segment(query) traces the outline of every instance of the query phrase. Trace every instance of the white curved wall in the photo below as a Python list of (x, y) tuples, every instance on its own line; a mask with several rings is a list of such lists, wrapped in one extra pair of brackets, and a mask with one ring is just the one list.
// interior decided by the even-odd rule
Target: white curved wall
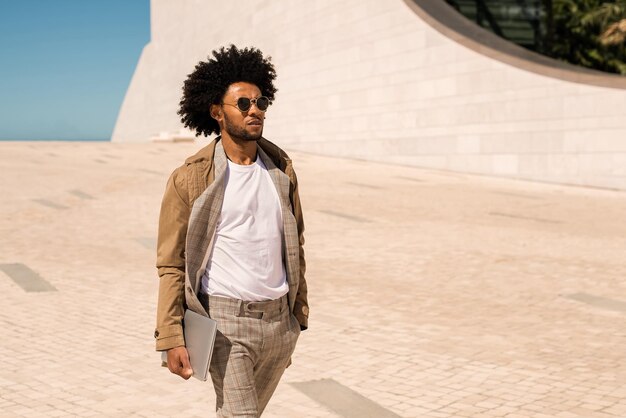
[(272, 57), (277, 69), (278, 98), (268, 113), (264, 135), (287, 149), (451, 170), (555, 182), (626, 189), (626, 90), (578, 84), (527, 72), (479, 54), (445, 37), (424, 22), (400, 0), (325, 0), (298, 2), (260, 0), (232, 3), (202, 0), (151, 0), (152, 39), (143, 52), (122, 107), (112, 139), (116, 141), (144, 141), (161, 131), (178, 132), (182, 126), (176, 113), (184, 79), (197, 62), (221, 45), (256, 46)]

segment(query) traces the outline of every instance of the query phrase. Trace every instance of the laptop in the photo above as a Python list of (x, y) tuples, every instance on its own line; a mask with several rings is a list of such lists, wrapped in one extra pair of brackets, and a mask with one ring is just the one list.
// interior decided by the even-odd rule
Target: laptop
[[(186, 348), (189, 354), (191, 367), (193, 372), (192, 376), (202, 381), (207, 381), (209, 374), (209, 370), (217, 329), (217, 322), (210, 318), (199, 314), (191, 310), (187, 309), (185, 312), (183, 322), (183, 329)], [(167, 366), (167, 351), (163, 351), (161, 354), (163, 365)]]

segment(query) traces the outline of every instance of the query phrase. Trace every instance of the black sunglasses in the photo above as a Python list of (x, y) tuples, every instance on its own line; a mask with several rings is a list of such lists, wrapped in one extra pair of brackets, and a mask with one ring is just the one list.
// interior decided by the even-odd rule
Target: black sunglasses
[(257, 108), (261, 111), (265, 112), (269, 106), (270, 102), (267, 96), (261, 96), (260, 97), (252, 99), (244, 97), (239, 98), (236, 104), (223, 103), (223, 104), (232, 106), (237, 107), (240, 111), (245, 112), (249, 110), (252, 104), (255, 104)]

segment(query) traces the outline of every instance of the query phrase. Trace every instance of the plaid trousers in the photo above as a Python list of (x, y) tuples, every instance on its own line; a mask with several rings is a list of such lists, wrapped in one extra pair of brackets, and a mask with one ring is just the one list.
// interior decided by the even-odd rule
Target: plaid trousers
[(290, 312), (286, 295), (278, 299), (259, 302), (248, 302), (222, 297), (202, 295), (201, 300), (211, 318), (217, 321), (218, 330), (210, 367), (210, 372), (216, 394), (216, 410), (218, 418), (233, 417), (257, 418), (261, 416), (290, 360), (300, 333), (300, 326), (294, 315)]

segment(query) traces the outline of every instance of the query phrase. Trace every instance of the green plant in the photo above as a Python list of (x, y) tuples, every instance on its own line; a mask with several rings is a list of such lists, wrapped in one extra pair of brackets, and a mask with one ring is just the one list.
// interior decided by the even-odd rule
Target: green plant
[(542, 52), (549, 56), (575, 64), (604, 71), (626, 74), (626, 0), (617, 0), (612, 2), (597, 0), (551, 0), (552, 12), (546, 14), (553, 20), (546, 22), (551, 38), (546, 44), (546, 50)]

